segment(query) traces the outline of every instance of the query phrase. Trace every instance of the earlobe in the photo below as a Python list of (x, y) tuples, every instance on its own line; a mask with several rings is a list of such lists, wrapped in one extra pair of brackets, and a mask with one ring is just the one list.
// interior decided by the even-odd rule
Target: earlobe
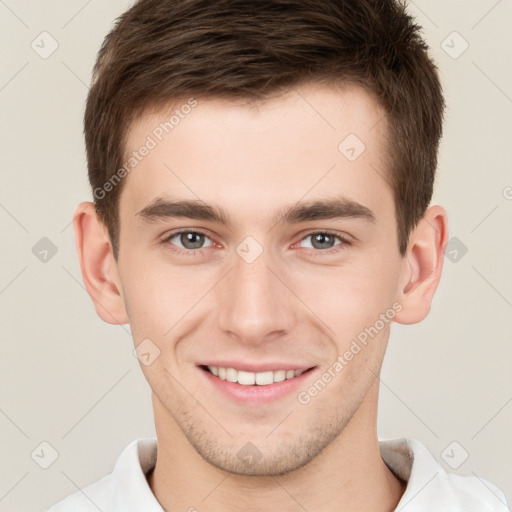
[(85, 202), (79, 204), (75, 211), (73, 223), (75, 236), (75, 243), (84, 284), (94, 304), (95, 309), (100, 318), (106, 322), (115, 325), (128, 323), (128, 317), (126, 310), (116, 261), (113, 256), (112, 248), (106, 228), (99, 219), (93, 203)]
[(400, 283), (397, 298), (402, 305), (402, 310), (395, 316), (394, 321), (404, 324), (411, 324), (420, 322), (428, 315), (434, 295), (441, 277), (444, 259), (444, 252), (448, 239), (448, 223), (446, 211), (439, 204), (428, 208), (423, 217), (411, 234), (407, 253), (404, 257)]

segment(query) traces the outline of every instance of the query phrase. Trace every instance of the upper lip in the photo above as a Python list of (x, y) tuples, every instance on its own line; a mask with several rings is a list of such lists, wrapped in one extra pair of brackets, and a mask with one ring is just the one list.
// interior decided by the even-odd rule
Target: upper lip
[(239, 370), (256, 373), (268, 371), (287, 370), (301, 370), (305, 371), (315, 366), (313, 365), (305, 365), (301, 363), (277, 362), (259, 363), (251, 363), (239, 361), (231, 361), (224, 360), (220, 361), (210, 361), (198, 364), (201, 366), (219, 367), (228, 368), (232, 368)]

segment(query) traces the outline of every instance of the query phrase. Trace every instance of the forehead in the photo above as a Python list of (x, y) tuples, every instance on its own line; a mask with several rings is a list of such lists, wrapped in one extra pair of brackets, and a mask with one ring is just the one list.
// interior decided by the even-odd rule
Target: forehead
[(385, 152), (386, 117), (380, 105), (360, 87), (351, 87), (341, 90), (330, 87), (308, 85), (300, 87), (268, 100), (256, 103), (215, 99), (183, 99), (166, 108), (147, 113), (134, 122), (127, 136), (125, 160), (132, 158), (134, 165), (126, 176), (120, 202), (121, 214), (137, 212), (158, 197), (168, 195), (222, 205), (241, 214), (263, 217), (285, 204), (342, 194), (363, 204), (372, 203), (377, 210), (386, 206), (381, 202), (392, 199), (392, 193), (386, 181)]

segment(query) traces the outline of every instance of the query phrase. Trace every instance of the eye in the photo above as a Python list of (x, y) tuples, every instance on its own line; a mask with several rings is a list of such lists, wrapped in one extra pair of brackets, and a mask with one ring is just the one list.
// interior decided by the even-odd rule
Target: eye
[[(189, 251), (193, 251), (197, 249), (201, 249), (212, 245), (211, 241), (207, 235), (201, 232), (192, 230), (180, 230), (172, 233), (167, 237), (165, 238), (164, 243), (168, 242), (175, 245), (179, 248), (184, 249)], [(206, 245), (204, 245), (206, 239), (210, 242)]]
[[(308, 247), (317, 250), (324, 251), (340, 245), (350, 245), (350, 242), (343, 237), (338, 234), (331, 232), (323, 231), (319, 232), (310, 233), (301, 240), (302, 243), (310, 238), (311, 241)], [(334, 243), (337, 238), (341, 243), (336, 244)]]

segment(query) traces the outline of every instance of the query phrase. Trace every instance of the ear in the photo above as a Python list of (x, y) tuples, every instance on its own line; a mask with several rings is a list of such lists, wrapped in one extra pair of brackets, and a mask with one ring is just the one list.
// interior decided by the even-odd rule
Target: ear
[(407, 252), (403, 259), (399, 287), (396, 300), (402, 305), (402, 310), (395, 315), (394, 321), (403, 324), (411, 324), (420, 322), (430, 313), (431, 303), (441, 277), (444, 260), (444, 253), (448, 239), (448, 221), (446, 211), (439, 204), (428, 208), (423, 217), (410, 235)]
[(85, 286), (94, 304), (96, 312), (101, 319), (108, 323), (116, 325), (128, 323), (128, 317), (125, 306), (117, 263), (114, 258), (111, 244), (106, 226), (100, 221), (93, 203), (87, 202), (82, 202), (76, 208), (73, 222), (76, 247), (82, 275)]

